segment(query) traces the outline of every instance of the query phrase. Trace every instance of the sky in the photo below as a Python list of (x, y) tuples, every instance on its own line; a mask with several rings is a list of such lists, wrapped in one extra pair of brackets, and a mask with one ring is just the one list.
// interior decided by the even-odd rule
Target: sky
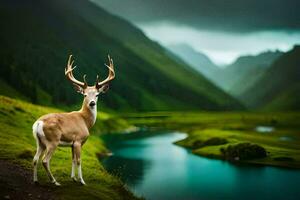
[(300, 10), (300, 0), (193, 0), (91, 0), (110, 12), (128, 20), (143, 30), (148, 37), (160, 43), (165, 46), (184, 43), (191, 46), (197, 51), (205, 53), (218, 65), (225, 65), (234, 61), (238, 56), (251, 54), (254, 55), (264, 51), (278, 49), (284, 51), (288, 51), (294, 44), (300, 44)]

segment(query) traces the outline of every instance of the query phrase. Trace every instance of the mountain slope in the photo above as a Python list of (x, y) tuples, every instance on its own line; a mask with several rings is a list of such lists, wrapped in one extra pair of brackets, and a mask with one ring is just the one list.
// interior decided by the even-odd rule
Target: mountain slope
[(292, 86), (285, 91), (275, 96), (275, 98), (270, 101), (267, 105), (263, 107), (264, 110), (271, 111), (287, 111), (285, 110), (291, 111), (295, 111), (295, 110), (299, 111), (300, 109), (300, 103), (299, 105), (300, 99), (300, 83), (296, 83), (298, 84)]
[(30, 97), (33, 102), (43, 103), (43, 99), (38, 99), (39, 93), (50, 94), (51, 101), (55, 104), (73, 105), (80, 97), (71, 88), (71, 84), (67, 82), (64, 76), (64, 67), (66, 63), (67, 56), (72, 53), (75, 58), (75, 64), (78, 66), (74, 73), (77, 78), (79, 74), (87, 74), (90, 85), (95, 80), (96, 74), (100, 72), (102, 78), (106, 76), (107, 71), (103, 65), (107, 53), (111, 54), (115, 62), (117, 77), (112, 83), (109, 95), (102, 95), (101, 100), (104, 106), (117, 110), (137, 111), (160, 110), (206, 109), (207, 110), (240, 109), (241, 105), (235, 100), (220, 90), (188, 66), (174, 62), (167, 54), (164, 49), (144, 36), (142, 32), (127, 22), (108, 13), (90, 2), (82, 0), (57, 0), (47, 1), (29, 0), (25, 2), (20, 0), (6, 1), (1, 1), (0, 7), (1, 25), (0, 41), (2, 45), (0, 52), (0, 70), (1, 78), (23, 94)]
[(251, 108), (262, 108), (264, 107), (269, 110), (299, 110), (299, 106), (300, 98), (299, 94), (300, 74), (300, 46), (295, 46), (290, 52), (284, 53), (281, 57), (277, 59), (257, 82), (249, 89), (242, 94), (241, 93), (240, 99)]
[(277, 51), (273, 52), (269, 51), (253, 56), (242, 56), (238, 58), (235, 62), (228, 66), (220, 73), (215, 74), (214, 79), (217, 85), (218, 85), (226, 91), (230, 93), (235, 96), (239, 96), (244, 91), (255, 83), (258, 77), (260, 77), (267, 69), (278, 57), (282, 55), (282, 52)]
[(209, 79), (212, 79), (212, 75), (216, 73), (219, 69), (220, 70), (205, 54), (195, 51), (193, 48), (188, 45), (184, 44), (177, 44), (175, 45), (169, 45), (168, 48), (169, 50), (178, 56), (188, 64), (196, 70), (203, 74), (203, 75)]
[[(204, 106), (210, 109), (220, 109), (219, 106), (222, 109), (241, 109), (243, 106), (234, 99), (212, 84), (204, 77), (198, 74), (191, 68), (184, 63), (174, 62), (174, 58), (170, 55), (169, 51), (163, 48), (157, 43), (150, 40), (145, 36), (143, 32), (130, 24), (126, 21), (120, 18), (107, 13), (106, 11), (101, 8), (97, 9), (94, 5), (84, 5), (80, 4), (72, 4), (75, 11), (81, 13), (83, 18), (92, 24), (98, 29), (112, 36), (137, 55), (157, 69), (160, 73), (164, 74), (186, 86), (201, 93), (201, 100), (193, 98), (194, 100), (193, 104), (197, 101), (201, 104), (200, 108)], [(207, 98), (219, 105), (213, 108), (209, 105), (204, 105)], [(189, 100), (193, 97), (189, 94)], [(107, 23), (106, 20), (111, 22), (112, 23)], [(181, 94), (184, 91), (180, 90)], [(175, 100), (174, 97), (171, 101)], [(171, 90), (175, 92), (174, 89)], [(186, 102), (186, 97), (184, 101)], [(107, 19), (103, 20), (103, 18)]]

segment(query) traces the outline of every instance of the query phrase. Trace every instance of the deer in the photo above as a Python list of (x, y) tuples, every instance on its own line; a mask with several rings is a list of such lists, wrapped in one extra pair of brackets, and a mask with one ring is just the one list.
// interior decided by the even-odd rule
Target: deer
[[(33, 131), (33, 135), (36, 141), (37, 150), (33, 160), (33, 179), (34, 183), (38, 184), (37, 170), (38, 162), (42, 156), (42, 164), (51, 182), (57, 186), (60, 186), (60, 183), (56, 181), (50, 170), (50, 161), (53, 154), (58, 146), (69, 146), (72, 150), (72, 162), (71, 179), (76, 182), (80, 182), (82, 185), (86, 185), (82, 175), (81, 158), (81, 152), (82, 148), (89, 136), (89, 129), (95, 124), (97, 115), (97, 102), (99, 94), (107, 92), (110, 82), (115, 78), (115, 74), (113, 61), (108, 54), (108, 64), (104, 64), (109, 69), (107, 78), (100, 82), (98, 75), (94, 86), (88, 86), (86, 79), (86, 75), (83, 75), (83, 82), (80, 81), (74, 78), (73, 71), (77, 66), (73, 67), (74, 61), (70, 54), (65, 71), (65, 76), (74, 86), (76, 91), (84, 96), (82, 106), (80, 110), (71, 112), (61, 113), (51, 113), (42, 116), (35, 121), (32, 127)], [(75, 176), (76, 166), (78, 170), (78, 180)]]

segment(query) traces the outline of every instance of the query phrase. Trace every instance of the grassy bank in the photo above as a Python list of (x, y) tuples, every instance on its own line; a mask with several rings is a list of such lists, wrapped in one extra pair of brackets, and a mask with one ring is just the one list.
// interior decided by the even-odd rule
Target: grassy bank
[[(71, 169), (71, 152), (70, 148), (58, 148), (55, 153), (51, 161), (51, 169), (55, 177), (63, 186), (56, 188), (50, 184), (44, 170), (40, 164), (39, 169), (39, 177), (42, 185), (48, 185), (53, 190), (55, 195), (60, 199), (136, 199), (131, 192), (127, 190), (123, 183), (119, 179), (108, 174), (104, 169), (97, 158), (95, 154), (106, 152), (107, 150), (100, 139), (95, 134), (101, 130), (120, 131), (120, 129), (128, 127), (128, 124), (123, 120), (101, 112), (98, 121), (100, 121), (91, 132), (92, 134), (83, 148), (83, 173), (87, 186), (85, 187), (73, 182), (70, 177)], [(33, 139), (31, 127), (34, 121), (40, 116), (46, 113), (55, 112), (62, 112), (59, 110), (33, 105), (28, 103), (2, 96), (0, 96), (0, 159), (8, 161), (21, 166), (26, 169), (31, 170), (32, 159), (35, 152), (35, 140)]]
[[(297, 168), (300, 168), (300, 113), (265, 113), (243, 112), (203, 112), (199, 113), (195, 112), (186, 113), (182, 113), (154, 112), (156, 113), (132, 114), (123, 115), (128, 121), (136, 125), (145, 129), (166, 129), (179, 130), (188, 133), (188, 137), (181, 141), (176, 142), (176, 144), (190, 149), (197, 155), (213, 158), (222, 159), (229, 159), (234, 162), (239, 162)], [(252, 149), (253, 145), (261, 146), (266, 152), (266, 157), (253, 158), (250, 151), (250, 158), (236, 155), (233, 159), (228, 158), (226, 151), (229, 145), (232, 150), (237, 147), (248, 147), (245, 149), (238, 149), (238, 152), (245, 152), (249, 154), (249, 145)], [(274, 128), (271, 132), (258, 132), (256, 128), (260, 126), (265, 126)]]

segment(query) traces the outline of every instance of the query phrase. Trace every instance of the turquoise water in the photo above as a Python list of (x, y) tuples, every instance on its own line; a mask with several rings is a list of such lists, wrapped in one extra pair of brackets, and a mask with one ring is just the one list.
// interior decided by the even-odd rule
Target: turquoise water
[(190, 199), (273, 199), (300, 199), (300, 170), (292, 170), (280, 168), (270, 167), (242, 165), (234, 165), (227, 162), (195, 156), (185, 149), (171, 143), (186, 137), (186, 135), (181, 133), (174, 132), (165, 134), (147, 133), (140, 133), (124, 135), (109, 135), (104, 137), (109, 147), (114, 155), (101, 161), (105, 167), (109, 172), (119, 176), (129, 187), (134, 193), (147, 199), (155, 200)]

